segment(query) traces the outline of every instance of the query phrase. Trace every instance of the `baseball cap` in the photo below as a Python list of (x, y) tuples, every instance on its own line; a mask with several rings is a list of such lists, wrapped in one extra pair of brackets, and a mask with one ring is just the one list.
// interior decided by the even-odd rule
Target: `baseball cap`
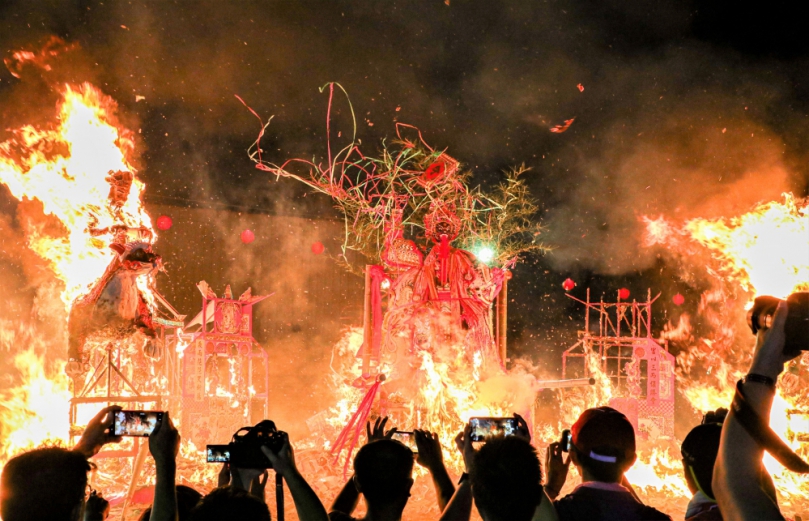
[(606, 463), (615, 463), (632, 459), (636, 449), (634, 428), (625, 415), (610, 407), (599, 407), (585, 410), (571, 429), (571, 440), (578, 453), (588, 456), (594, 460)]

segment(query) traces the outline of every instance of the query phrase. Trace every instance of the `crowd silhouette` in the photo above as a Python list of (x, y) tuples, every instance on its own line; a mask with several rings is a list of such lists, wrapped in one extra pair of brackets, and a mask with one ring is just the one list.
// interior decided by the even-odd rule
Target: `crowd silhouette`
[[(450, 477), (436, 432), (414, 431), (417, 453), (393, 438), (396, 431), (384, 417), (367, 426), (367, 441), (353, 457), (353, 474), (327, 510), (296, 466), (293, 448), (286, 434), (280, 431), (277, 445), (262, 445), (261, 451), (289, 488), (299, 519), (303, 521), (351, 521), (361, 497), (367, 504), (363, 521), (397, 521), (402, 519), (411, 493), (415, 465), (426, 468), (433, 481), (441, 521), (468, 521), (475, 507), (483, 521), (603, 521), (670, 520), (670, 516), (642, 502), (625, 476), (637, 459), (634, 427), (624, 414), (607, 406), (585, 410), (570, 429), (570, 436), (546, 447), (543, 461), (523, 417), (514, 415), (518, 428), (513, 436), (493, 436), (481, 442), (473, 442), (470, 424), (455, 439), (466, 470), (456, 481)], [(687, 521), (785, 519), (778, 506), (773, 482), (761, 463), (764, 450), (779, 453), (768, 438), (768, 419), (778, 377), (792, 356), (784, 354), (785, 303), (780, 304), (770, 329), (759, 331), (753, 361), (748, 376), (739, 382), (733, 405), (710, 413), (688, 433), (681, 446), (684, 477), (692, 494), (685, 517)], [(94, 417), (73, 449), (57, 447), (40, 448), (13, 457), (3, 469), (0, 487), (0, 512), (4, 521), (104, 521), (111, 509), (102, 492), (88, 489), (88, 474), (93, 467), (92, 459), (104, 445), (121, 441), (112, 431), (113, 418), (122, 408), (110, 405)], [(268, 470), (223, 465), (218, 487), (205, 493), (175, 483), (180, 434), (166, 412), (147, 441), (156, 469), (154, 502), (139, 519), (153, 521), (268, 521), (272, 517), (264, 496)], [(560, 498), (571, 465), (576, 468), (582, 482)]]

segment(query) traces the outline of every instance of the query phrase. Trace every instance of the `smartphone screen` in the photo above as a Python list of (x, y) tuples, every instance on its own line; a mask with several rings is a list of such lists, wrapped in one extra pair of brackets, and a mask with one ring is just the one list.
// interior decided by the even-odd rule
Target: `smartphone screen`
[(398, 431), (393, 434), (392, 439), (396, 440), (402, 443), (412, 450), (414, 453), (418, 453), (417, 444), (416, 446), (414, 433), (409, 431)]
[(147, 437), (153, 432), (157, 425), (162, 419), (164, 413), (161, 411), (132, 411), (122, 410), (115, 413), (114, 420), (114, 435), (119, 436), (138, 436)]
[(207, 462), (212, 463), (230, 463), (230, 445), (207, 445)]
[(485, 438), (498, 435), (510, 436), (517, 433), (518, 423), (516, 419), (512, 417), (501, 418), (481, 417), (472, 417), (469, 422), (472, 429), (470, 438), (472, 442), (484, 441)]
[(570, 430), (567, 429), (562, 432), (560, 444), (562, 452), (570, 452), (572, 440), (572, 435)]

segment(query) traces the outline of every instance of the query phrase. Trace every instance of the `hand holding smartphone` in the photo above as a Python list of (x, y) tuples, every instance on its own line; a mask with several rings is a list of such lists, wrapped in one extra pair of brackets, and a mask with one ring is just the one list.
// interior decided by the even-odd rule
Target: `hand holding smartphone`
[(517, 419), (513, 417), (472, 417), (469, 422), (471, 429), (470, 440), (474, 442), (485, 441), (485, 438), (498, 435), (509, 436), (516, 435), (518, 432), (519, 424)]
[(397, 431), (393, 434), (391, 439), (396, 440), (402, 443), (412, 450), (414, 454), (418, 454), (418, 449), (416, 444), (415, 435), (414, 431)]
[(560, 445), (561, 451), (566, 453), (570, 452), (571, 447), (572, 443), (572, 435), (570, 429), (565, 429), (562, 433), (560, 441)]
[(148, 437), (162, 420), (164, 415), (163, 411), (148, 411), (120, 410), (114, 413), (113, 435), (118, 436), (125, 436)]

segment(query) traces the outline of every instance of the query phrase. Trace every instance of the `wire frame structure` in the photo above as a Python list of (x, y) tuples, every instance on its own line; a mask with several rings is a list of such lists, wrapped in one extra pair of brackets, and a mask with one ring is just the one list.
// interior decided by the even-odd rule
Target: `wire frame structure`
[(675, 358), (668, 350), (668, 343), (664, 340), (658, 341), (652, 337), (652, 305), (659, 295), (653, 299), (648, 291), (646, 302), (622, 301), (619, 296), (616, 302), (591, 302), (589, 288), (585, 302), (568, 294), (568, 297), (585, 306), (585, 329), (578, 332), (578, 342), (563, 353), (563, 378), (591, 378), (598, 370), (608, 379), (613, 396), (608, 405), (625, 413), (635, 427), (640, 438), (670, 437), (674, 435)]

